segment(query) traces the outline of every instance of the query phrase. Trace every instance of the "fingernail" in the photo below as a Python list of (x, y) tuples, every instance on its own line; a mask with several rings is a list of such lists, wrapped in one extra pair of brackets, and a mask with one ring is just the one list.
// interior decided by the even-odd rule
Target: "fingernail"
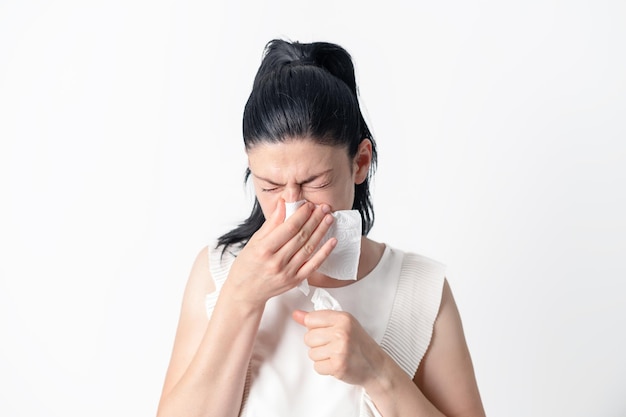
[(333, 216), (331, 215), (327, 215), (325, 218), (325, 222), (328, 224), (332, 224), (334, 220)]
[(321, 207), (323, 213), (327, 214), (330, 213), (330, 207), (328, 205), (324, 204)]

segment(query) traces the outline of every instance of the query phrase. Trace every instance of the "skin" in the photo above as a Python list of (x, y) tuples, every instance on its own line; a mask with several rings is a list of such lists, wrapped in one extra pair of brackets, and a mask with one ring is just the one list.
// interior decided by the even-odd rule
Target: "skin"
[[(238, 416), (247, 367), (263, 310), (268, 299), (294, 287), (306, 278), (313, 286), (330, 287), (350, 285), (355, 281), (337, 281), (315, 271), (337, 244), (332, 238), (315, 254), (311, 254), (332, 223), (331, 211), (353, 208), (354, 186), (366, 180), (372, 157), (371, 143), (366, 139), (362, 141), (355, 157), (351, 159), (344, 148), (320, 145), (307, 138), (297, 138), (281, 143), (261, 143), (248, 150), (248, 160), (257, 197), (267, 221), (237, 256), (221, 291), (210, 322), (206, 317), (203, 297), (215, 289), (209, 270), (207, 248), (202, 249), (194, 264), (184, 295), (179, 325), (158, 411), (158, 416)], [(303, 342), (308, 346), (311, 365), (318, 373), (332, 376), (348, 383), (363, 386), (382, 416), (485, 416), (464, 336), (460, 317), (449, 286), (445, 281), (441, 304), (430, 346), (415, 376), (411, 378), (384, 352), (349, 313), (326, 310), (310, 312), (294, 311), (292, 318), (307, 329)], [(384, 245), (364, 237), (357, 278), (361, 279), (373, 269), (382, 256)], [(303, 199), (309, 201), (286, 221), (284, 203)]]

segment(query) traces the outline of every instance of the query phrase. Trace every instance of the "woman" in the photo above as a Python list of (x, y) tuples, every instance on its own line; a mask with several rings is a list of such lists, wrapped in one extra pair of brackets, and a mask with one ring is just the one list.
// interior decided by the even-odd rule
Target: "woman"
[[(484, 412), (456, 305), (439, 263), (366, 238), (375, 218), (368, 185), (376, 162), (376, 145), (360, 111), (351, 56), (338, 45), (326, 43), (299, 44), (274, 39), (268, 44), (243, 115), (243, 136), (249, 163), (246, 179), (253, 181), (256, 199), (251, 215), (245, 222), (200, 252), (193, 266), (184, 296), (178, 330), (159, 406), (159, 416), (484, 416)], [(326, 235), (344, 212), (360, 215), (356, 280), (338, 280), (318, 270), (344, 240)], [(324, 293), (335, 307), (312, 310), (311, 301), (303, 282)], [(301, 202), (289, 217), (285, 211), (295, 202)]]

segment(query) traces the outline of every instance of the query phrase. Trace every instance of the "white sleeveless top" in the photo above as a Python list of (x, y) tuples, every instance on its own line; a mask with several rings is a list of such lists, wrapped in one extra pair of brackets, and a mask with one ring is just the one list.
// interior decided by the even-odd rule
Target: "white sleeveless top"
[[(269, 300), (264, 311), (250, 361), (240, 417), (379, 417), (378, 412), (363, 389), (315, 372), (312, 361), (308, 357), (308, 349), (303, 340), (306, 329), (292, 319), (291, 314), (296, 309), (310, 311), (314, 309), (309, 297), (296, 288)], [(345, 311), (353, 315), (368, 333), (412, 379), (429, 345), (440, 304), (444, 278), (444, 266), (428, 258), (386, 246), (383, 256), (375, 268), (359, 281), (344, 287), (326, 289)], [(222, 257), (222, 247), (216, 249), (213, 245), (209, 252), (210, 270), (216, 285), (216, 291), (206, 296), (206, 307), (209, 319), (236, 253), (226, 251)]]

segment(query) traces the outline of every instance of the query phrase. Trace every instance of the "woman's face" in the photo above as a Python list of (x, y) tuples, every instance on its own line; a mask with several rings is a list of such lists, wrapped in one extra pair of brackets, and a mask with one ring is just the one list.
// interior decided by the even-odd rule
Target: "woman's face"
[(332, 211), (351, 209), (353, 205), (355, 184), (360, 184), (366, 179), (371, 161), (371, 143), (367, 139), (362, 141), (354, 159), (349, 157), (345, 147), (321, 145), (308, 138), (298, 138), (279, 143), (263, 142), (255, 145), (247, 151), (249, 167), (257, 198), (266, 218), (274, 211), (280, 199), (289, 202), (305, 200), (318, 204), (328, 204)]

